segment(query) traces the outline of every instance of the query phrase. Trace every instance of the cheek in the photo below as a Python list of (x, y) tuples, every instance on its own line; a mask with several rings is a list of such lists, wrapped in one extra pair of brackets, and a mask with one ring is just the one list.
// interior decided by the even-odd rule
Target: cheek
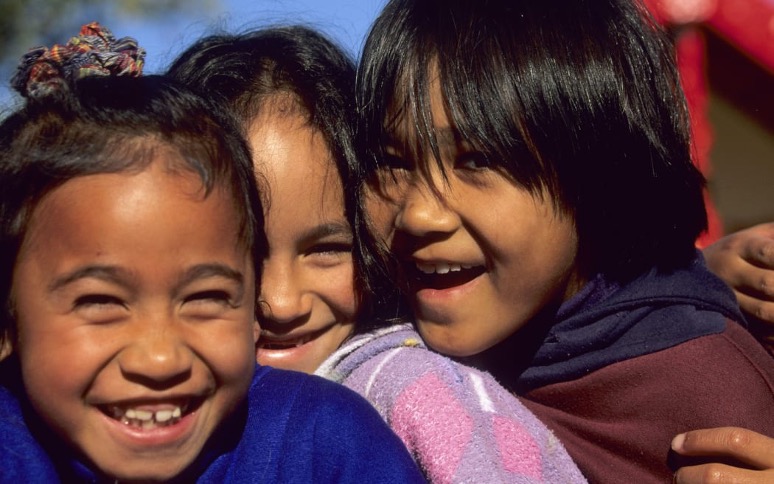
[(105, 374), (105, 368), (109, 366), (114, 349), (109, 338), (100, 338), (87, 332), (75, 330), (71, 331), (45, 332), (27, 328), (21, 323), (17, 353), (20, 361), (22, 378), (26, 392), (32, 404), (45, 421), (54, 428), (67, 430), (77, 428), (82, 416), (79, 412), (83, 405), (83, 399), (94, 382)]
[[(63, 387), (73, 386), (93, 376), (93, 372), (89, 368), (92, 361), (93, 370), (101, 367), (100, 356), (109, 345), (109, 341), (101, 341), (95, 340), (94, 332), (85, 331), (76, 323), (43, 308), (46, 303), (34, 304), (22, 297), (17, 305), (17, 337), (15, 349), (20, 363), (25, 385), (35, 392), (56, 392)], [(78, 354), (78, 358), (71, 357)]]
[(243, 382), (246, 375), (251, 374), (255, 361), (256, 324), (252, 320), (243, 324), (225, 326), (199, 339), (201, 353), (208, 361), (212, 372), (220, 379), (225, 382)]
[(349, 262), (331, 270), (326, 271), (326, 273), (317, 278), (318, 284), (315, 291), (319, 296), (329, 307), (332, 312), (343, 322), (352, 322), (355, 318), (357, 308), (355, 295), (353, 267), (351, 260)]
[(384, 197), (374, 193), (368, 189), (364, 198), (364, 202), (369, 232), (378, 240), (387, 243), (390, 241), (394, 226), (394, 222), (399, 210), (398, 204), (394, 201), (389, 200)]

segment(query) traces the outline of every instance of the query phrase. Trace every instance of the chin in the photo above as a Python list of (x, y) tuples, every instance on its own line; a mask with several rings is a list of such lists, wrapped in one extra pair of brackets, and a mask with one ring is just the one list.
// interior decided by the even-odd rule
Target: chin
[(445, 326), (433, 323), (417, 321), (416, 325), (423, 340), (431, 349), (443, 355), (455, 358), (466, 358), (475, 356), (488, 350), (497, 344), (497, 342), (474, 337), (466, 338), (463, 334), (462, 337), (453, 330)]
[(154, 465), (143, 462), (130, 466), (115, 466), (119, 468), (107, 473), (118, 482), (152, 483), (169, 481), (180, 475), (186, 469), (190, 463), (184, 465), (174, 464), (166, 464)]

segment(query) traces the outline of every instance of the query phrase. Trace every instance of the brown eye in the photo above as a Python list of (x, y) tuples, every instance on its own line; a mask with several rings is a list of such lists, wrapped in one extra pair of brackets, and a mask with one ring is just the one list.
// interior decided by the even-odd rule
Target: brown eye
[(396, 154), (386, 153), (383, 159), (383, 163), (381, 165), (383, 168), (391, 170), (410, 170), (411, 166), (410, 162), (404, 158), (397, 155)]
[(473, 151), (462, 154), (458, 157), (454, 165), (458, 168), (469, 170), (476, 170), (487, 169), (491, 167), (491, 162), (482, 152)]

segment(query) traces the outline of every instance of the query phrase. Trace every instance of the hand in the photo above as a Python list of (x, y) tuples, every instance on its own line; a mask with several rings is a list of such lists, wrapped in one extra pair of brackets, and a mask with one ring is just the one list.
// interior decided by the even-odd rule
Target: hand
[(747, 465), (754, 469), (736, 467), (726, 464), (714, 463), (682, 467), (675, 474), (673, 482), (680, 484), (702, 483), (707, 484), (761, 484), (774, 482), (774, 439), (746, 429), (731, 427), (717, 428), (691, 431), (676, 436), (672, 442), (672, 449), (679, 454), (687, 456), (706, 456), (726, 460), (735, 460)]
[(733, 289), (742, 310), (750, 316), (751, 329), (768, 348), (774, 348), (774, 222), (759, 225), (727, 235), (703, 250), (709, 268)]

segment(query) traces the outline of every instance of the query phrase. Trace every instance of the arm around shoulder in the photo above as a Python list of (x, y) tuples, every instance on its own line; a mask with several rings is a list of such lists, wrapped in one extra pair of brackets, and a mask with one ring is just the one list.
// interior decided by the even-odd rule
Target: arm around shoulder
[(749, 317), (753, 332), (770, 350), (774, 350), (774, 222), (761, 224), (727, 235), (703, 250), (709, 268), (733, 289), (741, 308)]

